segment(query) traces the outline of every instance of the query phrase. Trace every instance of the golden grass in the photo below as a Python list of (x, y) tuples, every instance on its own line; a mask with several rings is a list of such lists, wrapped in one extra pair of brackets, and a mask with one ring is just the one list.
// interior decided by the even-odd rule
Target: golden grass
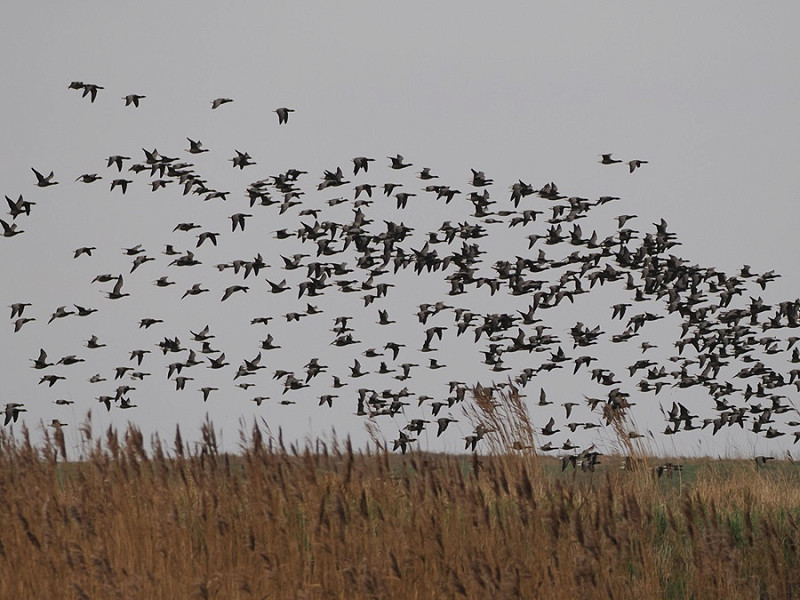
[(110, 430), (98, 441), (85, 426), (86, 460), (65, 463), (58, 432), (38, 447), (0, 435), (0, 598), (152, 599), (197, 598), (543, 598), (788, 598), (800, 593), (798, 554), (798, 512), (800, 508), (800, 473), (790, 464), (775, 464), (757, 471), (751, 461), (700, 461), (684, 464), (684, 472), (658, 478), (647, 468), (624, 471), (622, 457), (604, 457), (596, 472), (562, 471), (559, 461), (522, 452), (483, 456), (359, 453), (333, 442), (314, 451), (285, 450), (254, 428), (240, 456), (218, 454), (211, 424), (206, 425), (198, 451), (188, 452), (179, 436), (169, 453), (158, 441), (148, 450), (134, 427), (121, 434)]

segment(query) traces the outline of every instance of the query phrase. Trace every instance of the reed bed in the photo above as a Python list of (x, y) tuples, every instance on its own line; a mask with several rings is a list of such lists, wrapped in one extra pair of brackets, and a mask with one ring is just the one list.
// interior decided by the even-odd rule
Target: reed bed
[(800, 594), (798, 551), (799, 473), (793, 464), (773, 460), (764, 470), (747, 461), (686, 461), (683, 470), (658, 478), (643, 460), (632, 470), (622, 469), (624, 458), (604, 456), (594, 473), (562, 468), (559, 461), (522, 450), (486, 455), (391, 454), (381, 450), (356, 452), (345, 442), (332, 441), (305, 448), (285, 448), (255, 424), (235, 456), (218, 452), (211, 423), (201, 431), (202, 443), (190, 452), (179, 433), (168, 449), (158, 439), (147, 447), (135, 426), (122, 433), (110, 428), (97, 440), (84, 425), (84, 458), (68, 462), (61, 431), (52, 432), (41, 445), (33, 446), (26, 435), (0, 437), (0, 598), (130, 599), (395, 598), (791, 598)]

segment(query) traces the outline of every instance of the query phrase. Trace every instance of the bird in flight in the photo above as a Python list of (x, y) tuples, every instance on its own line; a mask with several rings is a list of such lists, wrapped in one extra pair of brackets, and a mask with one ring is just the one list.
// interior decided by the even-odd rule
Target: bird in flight
[(189, 138), (186, 139), (189, 141), (190, 147), (187, 151), (192, 154), (197, 154), (210, 151), (206, 148), (202, 148), (202, 142), (198, 140), (198, 141), (193, 140)]
[(238, 292), (248, 292), (249, 286), (233, 285), (225, 289), (222, 299), (223, 302), (228, 299), (233, 293)]
[(252, 161), (252, 157), (246, 152), (242, 152), (235, 150), (237, 154), (233, 159), (229, 159), (233, 164), (234, 168), (238, 166), (242, 171), (246, 166), (256, 165), (255, 161)]
[(68, 89), (83, 90), (82, 98), (91, 93), (91, 102), (93, 103), (96, 97), (98, 90), (105, 88), (96, 84), (86, 84), (80, 81), (73, 81), (68, 85)]
[(126, 107), (132, 104), (138, 108), (140, 100), (147, 97), (143, 95), (133, 94), (129, 94), (122, 98), (125, 100), (125, 105)]
[(95, 173), (91, 174), (87, 174), (80, 175), (75, 181), (80, 181), (84, 183), (92, 183), (97, 180), (103, 178)]
[(608, 165), (609, 164), (621, 163), (623, 161), (618, 159), (613, 159), (611, 153), (607, 153), (609, 154), (604, 154), (600, 155), (602, 156), (600, 163)]
[(39, 357), (36, 359), (31, 359), (33, 363), (33, 368), (40, 370), (54, 365), (54, 363), (47, 363), (47, 354), (45, 350), (41, 347)]
[(122, 275), (119, 275), (116, 283), (112, 291), (107, 293), (107, 297), (110, 299), (119, 299), (130, 295), (129, 293), (125, 293), (121, 292), (123, 284), (123, 279)]
[(18, 316), (21, 317), (23, 313), (25, 308), (33, 305), (30, 303), (22, 302), (18, 302), (10, 305), (11, 310), (12, 308), (11, 319)]
[(388, 157), (391, 162), (391, 168), (397, 170), (412, 166), (412, 163), (404, 163), (404, 157), (398, 153), (395, 157)]
[(486, 178), (484, 171), (478, 171), (474, 169), (471, 169), (473, 175), (471, 181), (471, 185), (478, 187), (482, 187), (490, 185), (493, 183), (493, 179)]
[(358, 174), (359, 170), (363, 169), (365, 173), (368, 172), (369, 161), (370, 163), (376, 159), (361, 156), (351, 159), (354, 164), (354, 175)]
[(114, 188), (119, 186), (121, 188), (123, 196), (126, 193), (128, 184), (132, 183), (132, 180), (128, 180), (123, 178), (113, 179), (111, 184), (110, 191), (113, 191)]
[(9, 238), (19, 234), (24, 233), (24, 230), (17, 229), (17, 223), (8, 224), (5, 220), (0, 219), (0, 224), (3, 229), (2, 235)]
[(5, 409), (5, 416), (4, 425), (8, 425), (11, 421), (16, 422), (18, 418), (20, 413), (26, 411), (22, 404), (18, 403), (7, 403)]
[(11, 214), (14, 220), (18, 216), (23, 215), (30, 216), (31, 207), (36, 203), (34, 202), (24, 200), (22, 195), (20, 194), (17, 201), (13, 201), (7, 195), (5, 198), (10, 209), (9, 214)]
[(630, 171), (628, 172), (632, 173), (643, 164), (648, 164), (648, 161), (644, 160), (632, 160), (627, 162), (629, 166)]
[(233, 102), (233, 100), (229, 98), (218, 98), (212, 101), (212, 109), (216, 109), (224, 104), (228, 103)]
[(284, 107), (280, 107), (274, 111), (278, 116), (279, 120), (279, 124), (284, 124), (288, 123), (289, 113), (294, 112), (294, 109)]
[(54, 172), (52, 170), (47, 177), (44, 176), (39, 172), (35, 169), (31, 168), (37, 179), (37, 187), (46, 187), (58, 184), (59, 182), (53, 180), (54, 176)]
[(90, 99), (92, 103), (95, 101), (97, 94), (98, 90), (105, 88), (96, 84), (83, 84), (83, 90), (82, 98), (90, 94)]
[(112, 165), (116, 165), (120, 173), (122, 169), (122, 162), (125, 160), (130, 160), (130, 157), (119, 155), (113, 155), (108, 157), (107, 162), (107, 167), (111, 167)]

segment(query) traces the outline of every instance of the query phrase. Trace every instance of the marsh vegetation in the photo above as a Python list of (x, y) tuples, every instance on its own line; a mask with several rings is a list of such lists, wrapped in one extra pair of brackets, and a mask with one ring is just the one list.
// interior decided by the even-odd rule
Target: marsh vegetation
[(62, 429), (48, 433), (41, 444), (32, 443), (27, 432), (12, 438), (5, 429), (0, 438), (0, 598), (230, 598), (785, 598), (800, 591), (797, 544), (800, 515), (800, 469), (792, 462), (775, 460), (758, 469), (753, 460), (692, 460), (657, 476), (655, 458), (602, 456), (594, 471), (562, 467), (559, 460), (528, 451), (465, 455), (403, 454), (371, 449), (360, 451), (334, 439), (299, 448), (270, 437), (257, 424), (242, 437), (241, 453), (221, 454), (210, 422), (202, 429), (202, 442), (190, 449), (178, 431), (171, 445), (154, 438), (148, 445), (136, 427), (94, 435), (87, 423), (80, 428), (84, 443), (82, 460), (68, 462)]

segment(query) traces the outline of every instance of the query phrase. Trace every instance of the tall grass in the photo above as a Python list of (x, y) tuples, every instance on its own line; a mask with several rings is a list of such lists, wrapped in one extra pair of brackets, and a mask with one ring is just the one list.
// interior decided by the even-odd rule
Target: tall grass
[(774, 462), (760, 471), (744, 460), (685, 464), (683, 478), (655, 477), (649, 469), (622, 470), (623, 457), (606, 457), (596, 472), (564, 471), (556, 460), (526, 452), (465, 456), (353, 451), (348, 442), (288, 449), (257, 426), (244, 434), (242, 452), (235, 456), (218, 452), (212, 424), (205, 424), (198, 447), (189, 449), (177, 431), (170, 451), (157, 439), (146, 449), (141, 433), (132, 426), (122, 433), (111, 428), (95, 439), (89, 426), (82, 426), (85, 460), (67, 463), (57, 432), (35, 447), (25, 434), (18, 439), (0, 435), (0, 598), (153, 599), (349, 598), (785, 598), (799, 595), (798, 516), (800, 509), (800, 475), (793, 464)]

